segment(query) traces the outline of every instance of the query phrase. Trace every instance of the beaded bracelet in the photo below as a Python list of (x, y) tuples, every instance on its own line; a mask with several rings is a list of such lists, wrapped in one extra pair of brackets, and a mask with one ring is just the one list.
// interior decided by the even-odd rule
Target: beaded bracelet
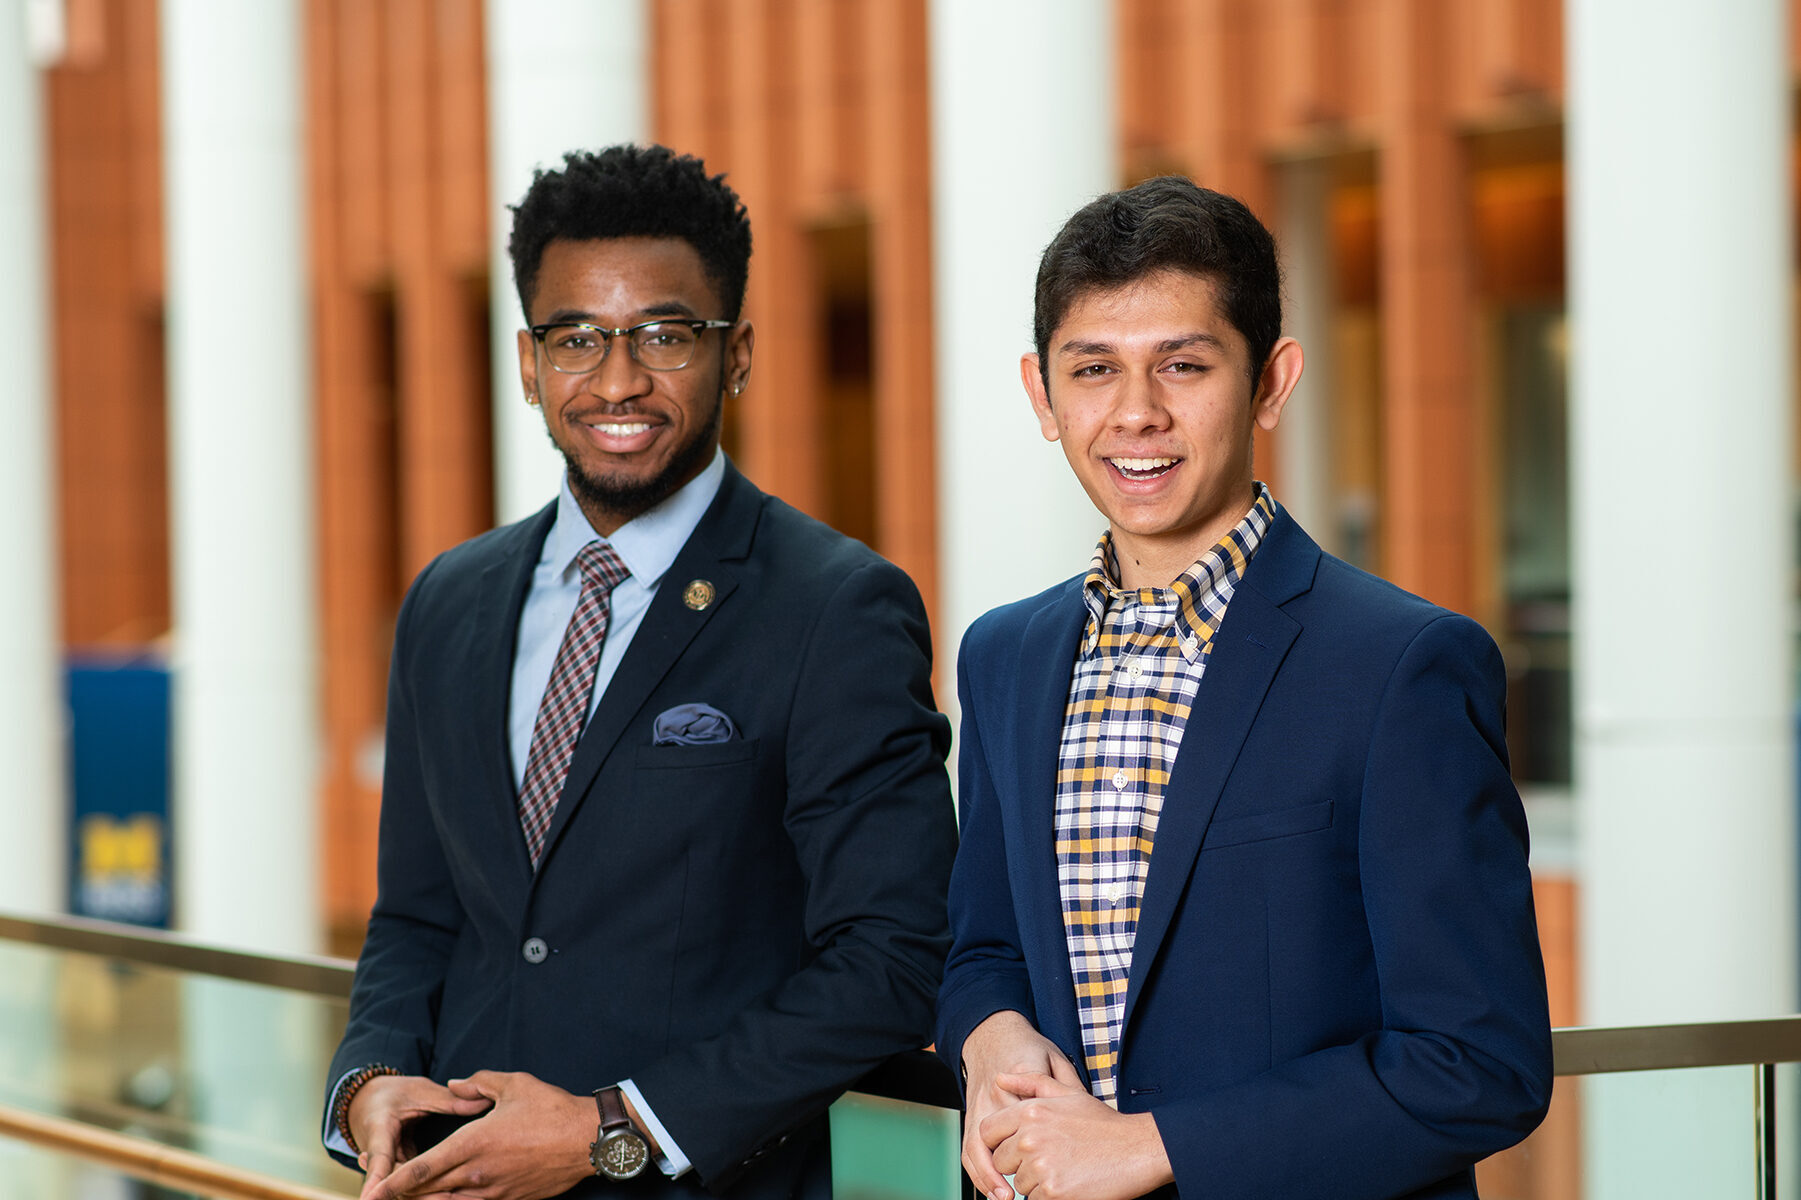
[(334, 1127), (349, 1147), (353, 1155), (361, 1155), (348, 1124), (348, 1112), (352, 1101), (359, 1090), (374, 1077), (400, 1075), (397, 1069), (384, 1065), (367, 1065), (348, 1076), (338, 1090), (338, 1095), (334, 1104), (332, 1117)]

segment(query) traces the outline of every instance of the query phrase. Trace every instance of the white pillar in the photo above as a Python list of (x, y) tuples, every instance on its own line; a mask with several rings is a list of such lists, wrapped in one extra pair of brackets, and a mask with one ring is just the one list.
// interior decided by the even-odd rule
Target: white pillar
[(175, 624), (173, 688), (177, 902), (180, 927), (210, 940), (284, 952), (313, 951), (318, 942), (317, 823), (320, 740), (316, 679), (316, 597), (309, 329), (303, 244), (306, 199), (301, 116), (302, 31), (299, 0), (164, 0), (161, 7), (173, 597)]
[[(1570, 0), (1567, 7), (1570, 233), (1576, 778), (1580, 828), (1584, 1019), (1592, 1024), (1685, 1021), (1785, 1014), (1795, 1003), (1794, 753), (1790, 604), (1792, 564), (1790, 235), (1788, 37), (1783, 0), (1645, 5), (1638, 0)], [(1652, 1099), (1652, 1082), (1617, 1079), (1589, 1089), (1589, 1196), (1717, 1194), (1716, 1164), (1737, 1165), (1749, 1122), (1749, 1081), (1731, 1071), (1719, 1096), (1683, 1112)]]
[(552, 497), (563, 467), (537, 411), (524, 404), (514, 334), (524, 325), (507, 251), (512, 205), (523, 196), (537, 167), (559, 168), (564, 152), (648, 139), (648, 19), (643, 0), (487, 0), (486, 13), (492, 244), (491, 292), (496, 516), (503, 524), (533, 513)]
[(1083, 570), (1106, 522), (1087, 499), (1057, 445), (1044, 441), (1018, 377), (1018, 357), (1032, 349), (1032, 310), (1036, 267), (1045, 246), (1078, 207), (1116, 186), (1112, 7), (1101, 0), (931, 0), (928, 11), (931, 76), (937, 461), (941, 597), (936, 639), (948, 659), (970, 622), (987, 610)]
[(39, 74), (30, 55), (24, 5), (12, 2), (0, 10), (0, 362), (6, 363), (4, 464), (0, 466), (0, 511), (10, 515), (0, 523), (0, 599), (0, 762), (6, 762), (13, 799), (0, 804), (0, 909), (45, 913), (63, 911), (66, 854), (65, 703), (59, 668), (60, 635), (56, 607), (58, 569), (52, 547), (56, 508), (48, 465), (54, 461), (51, 425), (54, 397), (50, 386), (47, 277)]
[(1276, 230), (1285, 284), (1285, 332), (1302, 343), (1305, 361), (1304, 376), (1283, 412), (1275, 438), (1280, 475), (1276, 498), (1325, 549), (1338, 551), (1337, 522), (1333, 512), (1330, 457), (1334, 367), (1333, 342), (1333, 311), (1335, 300), (1330, 218), (1333, 167), (1327, 159), (1309, 159), (1285, 165), (1279, 176), (1279, 224)]

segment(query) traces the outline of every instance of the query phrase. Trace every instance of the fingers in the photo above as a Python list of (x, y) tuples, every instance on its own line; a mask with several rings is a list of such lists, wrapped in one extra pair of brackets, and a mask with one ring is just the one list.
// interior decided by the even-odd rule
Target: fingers
[(1060, 1053), (1053, 1052), (1049, 1056), (1051, 1077), (1075, 1090), (1082, 1091), (1087, 1090), (1074, 1063)]
[(1020, 1138), (1013, 1136), (1004, 1139), (992, 1148), (991, 1157), (995, 1170), (1004, 1176), (1012, 1177), (1015, 1190), (1021, 1195), (1029, 1195), (1019, 1181), (1018, 1174), (1023, 1164), (1023, 1152)]
[(437, 1177), (441, 1174), (435, 1152), (428, 1152), (396, 1168), (372, 1187), (366, 1186), (360, 1200), (394, 1200), (398, 1197), (417, 1196), (428, 1188), (441, 1182)]
[(995, 1086), (1015, 1097), (1022, 1099), (1062, 1097), (1083, 1091), (1080, 1087), (1068, 1085), (1050, 1076), (1036, 1073), (1003, 1073), (996, 1076)]
[(1014, 1192), (994, 1163), (988, 1146), (978, 1131), (985, 1122), (974, 1112), (968, 1116), (962, 1158), (964, 1169), (977, 1189), (992, 1200), (1012, 1200)]
[(1010, 1105), (996, 1111), (981, 1121), (977, 1129), (978, 1139), (989, 1153), (991, 1164), (1002, 1174), (1013, 1174), (1012, 1169), (995, 1156), (997, 1149), (1008, 1139), (1018, 1132), (1022, 1123), (1024, 1110), (1018, 1105)]
[(394, 1168), (398, 1151), (397, 1140), (397, 1123), (383, 1122), (375, 1127), (363, 1130), (363, 1148), (357, 1160), (366, 1172), (364, 1195), (370, 1183), (377, 1183), (391, 1173)]
[(1035, 1163), (1022, 1161), (1014, 1174), (1014, 1181), (1021, 1196), (1037, 1196), (1043, 1191), (1043, 1180), (1040, 1176), (1039, 1166)]
[(493, 1107), (499, 1098), (499, 1092), (473, 1080), (451, 1080), (446, 1088), (449, 1097), (444, 1110), (457, 1116), (473, 1116), (487, 1111)]
[(446, 1085), (452, 1093), (463, 1097), (478, 1096), (493, 1100), (498, 1099), (512, 1077), (512, 1073), (489, 1070), (480, 1070), (463, 1079), (451, 1079)]
[(365, 1151), (359, 1158), (359, 1163), (365, 1171), (368, 1181), (378, 1182), (391, 1173), (395, 1165), (393, 1155), (387, 1152)]

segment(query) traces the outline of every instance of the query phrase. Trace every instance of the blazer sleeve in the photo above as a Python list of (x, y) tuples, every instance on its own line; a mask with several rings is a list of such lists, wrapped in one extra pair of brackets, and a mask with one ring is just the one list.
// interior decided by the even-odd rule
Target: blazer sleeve
[(786, 746), (785, 827), (806, 882), (805, 935), (816, 953), (766, 1000), (743, 1011), (716, 1036), (684, 1046), (632, 1074), (633, 1080), (709, 1188), (716, 1191), (781, 1141), (787, 1131), (822, 1112), (854, 1081), (893, 1053), (921, 1048), (930, 1039), (933, 1003), (948, 943), (944, 897), (957, 834), (944, 762), (949, 742), (948, 723), (932, 704), (929, 639), (923, 607), (908, 577), (889, 563), (874, 560), (852, 570), (817, 612), (804, 644)]
[(959, 808), (961, 839), (951, 878), (949, 904), (952, 944), (938, 1003), (937, 1051), (962, 1083), (961, 1047), (975, 1027), (995, 1012), (1016, 1010), (1037, 1026), (1029, 973), (1023, 954), (1011, 887), (1001, 815), (982, 735), (983, 698), (977, 694), (973, 678), (983, 678), (980, 671), (971, 672), (970, 661), (979, 656), (980, 625), (966, 637), (957, 668), (961, 718), (959, 733)]
[(432, 568), (428, 566), (409, 591), (398, 620), (388, 688), (386, 748), (379, 830), (378, 892), (355, 973), (347, 1028), (326, 1075), (326, 1113), (336, 1083), (346, 1072), (378, 1062), (410, 1075), (425, 1075), (430, 1062), (440, 992), (463, 915), (425, 797), (419, 731), (416, 723), (409, 666), (424, 632), (418, 630), (420, 595), (431, 586)]
[(1378, 709), (1364, 777), (1359, 834), (1360, 879), (1380, 994), (1382, 1027), (1353, 1041), (1295, 1058), (1237, 1085), (1153, 1110), (1182, 1194), (1270, 1197), (1329, 1193), (1344, 1200), (1397, 1196), (1466, 1170), (1478, 1159), (1518, 1141), (1543, 1118), (1553, 1073), (1546, 994), (1526, 859), (1527, 835), (1523, 811), (1508, 772), (1501, 717), (1502, 667), (1493, 643), (1475, 622), (1448, 614), (1423, 627), (1395, 664)]

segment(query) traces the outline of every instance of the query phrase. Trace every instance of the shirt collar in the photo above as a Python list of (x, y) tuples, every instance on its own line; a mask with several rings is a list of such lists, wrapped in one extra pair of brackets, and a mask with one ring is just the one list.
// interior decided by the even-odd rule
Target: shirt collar
[(1191, 662), (1207, 653), (1226, 606), (1275, 515), (1275, 503), (1267, 485), (1258, 480), (1256, 497), (1245, 517), (1219, 541), (1166, 588), (1141, 588), (1129, 593), (1119, 585), (1118, 561), (1110, 530), (1102, 533), (1084, 579), (1083, 596), (1088, 613), (1080, 654), (1085, 658), (1094, 652), (1109, 607), (1129, 602), (1147, 605), (1176, 605), (1174, 628), (1181, 651)]
[[(693, 532), (717, 494), (725, 474), (724, 450), (717, 450), (712, 460), (696, 477), (658, 505), (620, 526), (607, 540), (639, 584), (654, 589)], [(573, 495), (565, 474), (560, 484), (555, 521), (546, 538), (541, 561), (561, 577), (571, 570), (575, 557), (586, 544), (599, 539)]]

